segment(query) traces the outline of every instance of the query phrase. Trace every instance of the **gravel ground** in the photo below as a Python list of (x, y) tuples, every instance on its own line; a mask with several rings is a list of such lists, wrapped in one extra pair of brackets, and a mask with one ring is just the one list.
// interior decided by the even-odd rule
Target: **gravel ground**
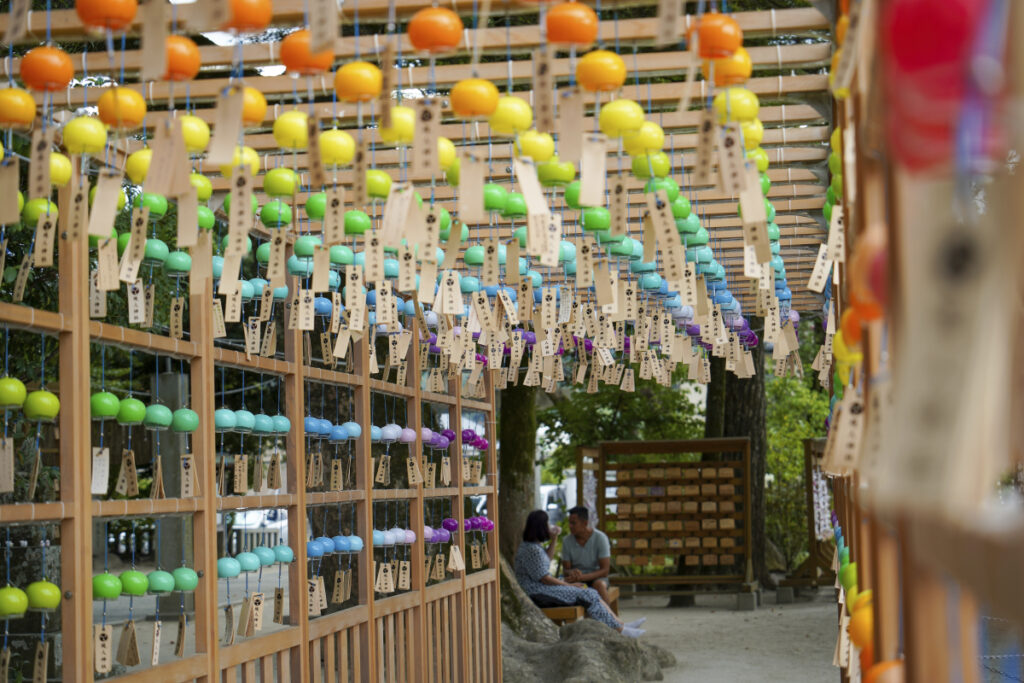
[(817, 683), (839, 681), (839, 672), (831, 663), (837, 632), (837, 616), (831, 589), (819, 589), (816, 594), (805, 592), (793, 604), (775, 605), (775, 593), (765, 592), (761, 607), (752, 612), (735, 610), (735, 595), (698, 595), (696, 608), (666, 608), (667, 597), (655, 596), (620, 600), (621, 616), (626, 622), (645, 615), (647, 633), (641, 638), (670, 650), (677, 657), (678, 666), (665, 671), (665, 681), (695, 683), (756, 683), (782, 681), (789, 683)]

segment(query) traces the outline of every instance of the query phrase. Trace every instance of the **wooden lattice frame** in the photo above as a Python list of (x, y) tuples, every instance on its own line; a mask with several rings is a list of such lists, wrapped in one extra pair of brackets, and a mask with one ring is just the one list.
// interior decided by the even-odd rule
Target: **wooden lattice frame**
[[(424, 499), (449, 497), (460, 529), (453, 535), (465, 549), (463, 499), (470, 495), (487, 495), (489, 515), (497, 524), (496, 488), (493, 477), (486, 486), (463, 485), (461, 457), (454, 457), (451, 488), (373, 489), (370, 441), (366, 436), (358, 441), (355, 491), (307, 492), (305, 487), (304, 386), (305, 379), (352, 388), (355, 398), (355, 421), (369, 426), (371, 392), (389, 394), (407, 400), (409, 423), (418, 427), (413, 453), (423, 452), (419, 431), (422, 401), (445, 405), (454, 417), (469, 409), (485, 414), (485, 439), (495, 444), (493, 386), (488, 372), (484, 378), (484, 400), (464, 398), (460, 381), (451, 380), (447, 393), (421, 391), (421, 368), (415, 343), (409, 347), (407, 384), (401, 386), (369, 377), (369, 337), (353, 345), (354, 373), (342, 373), (303, 364), (302, 331), (286, 330), (284, 358), (253, 357), (214, 345), (212, 282), (189, 298), (189, 342), (89, 319), (89, 258), (86, 234), (72, 237), (64, 226), (57, 239), (57, 271), (61, 284), (57, 312), (0, 302), (0, 325), (58, 336), (60, 344), (60, 502), (0, 505), (0, 524), (48, 522), (60, 525), (63, 653), (63, 681), (93, 681), (92, 525), (98, 517), (192, 514), (194, 535), (193, 567), (203, 575), (195, 592), (195, 656), (171, 661), (117, 678), (126, 682), (162, 680), (211, 682), (240, 680), (347, 681), (350, 672), (354, 680), (501, 680), (499, 590), (496, 566), (426, 586), (422, 538), (412, 548), (412, 591), (376, 601), (368, 580), (359, 580), (358, 606), (315, 619), (308, 618), (305, 599), (307, 518), (304, 512), (308, 504), (355, 503), (359, 533), (367, 547), (358, 557), (360, 577), (371, 577), (372, 502), (403, 499), (410, 503), (410, 528), (422, 530)], [(191, 407), (201, 416), (192, 440), (201, 492), (200, 497), (96, 501), (90, 494), (91, 431), (89, 410), (91, 341), (187, 360), (191, 367)], [(288, 572), (290, 628), (223, 647), (217, 631), (217, 512), (269, 507), (286, 509), (295, 560)], [(277, 495), (217, 496), (214, 428), (214, 369), (219, 365), (282, 376), (286, 414), (293, 426), (286, 440), (288, 493)], [(484, 472), (496, 473), (495, 448), (486, 454)], [(487, 536), (489, 556), (498, 558), (496, 532)], [(61, 215), (68, 216), (69, 190), (60, 196)], [(461, 434), (457, 433), (453, 452), (461, 452)], [(418, 335), (415, 320), (406, 323)]]

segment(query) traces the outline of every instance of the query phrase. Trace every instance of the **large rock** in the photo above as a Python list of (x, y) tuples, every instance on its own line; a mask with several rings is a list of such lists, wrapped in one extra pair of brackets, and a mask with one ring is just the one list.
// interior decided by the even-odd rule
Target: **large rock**
[(503, 678), (507, 683), (620, 683), (628, 681), (657, 681), (663, 679), (661, 668), (675, 665), (675, 657), (663, 649), (636, 639), (626, 638), (603, 624), (588, 619), (561, 627), (557, 643), (535, 643), (519, 638), (506, 624), (502, 626)]
[(532, 642), (552, 643), (558, 641), (558, 627), (549, 619), (540, 610), (525, 593), (516, 580), (512, 569), (502, 556), (500, 562), (500, 589), (502, 622), (523, 639)]
[(557, 628), (520, 588), (508, 563), (502, 557), (500, 574), (501, 586), (503, 678), (508, 683), (618, 683), (629, 681), (643, 681), (662, 680), (661, 668), (674, 666), (676, 661), (673, 655), (660, 647), (649, 645), (640, 640), (625, 637), (602, 623), (586, 619)]

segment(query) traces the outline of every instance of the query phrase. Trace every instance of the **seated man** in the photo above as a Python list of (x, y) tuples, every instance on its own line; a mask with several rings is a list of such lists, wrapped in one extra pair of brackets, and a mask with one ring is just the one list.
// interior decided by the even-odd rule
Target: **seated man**
[(562, 555), (562, 564), (566, 582), (580, 582), (596, 589), (604, 602), (608, 604), (608, 578), (610, 571), (610, 541), (604, 532), (590, 528), (588, 523), (589, 513), (586, 507), (578, 506), (569, 510), (568, 523), (570, 534), (563, 540)]

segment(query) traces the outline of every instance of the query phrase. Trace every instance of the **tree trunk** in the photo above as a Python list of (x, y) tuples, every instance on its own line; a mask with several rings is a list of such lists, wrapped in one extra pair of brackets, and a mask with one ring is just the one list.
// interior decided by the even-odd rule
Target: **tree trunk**
[(724, 434), (726, 403), (726, 378), (725, 359), (712, 356), (710, 364), (710, 380), (706, 387), (705, 426), (704, 438), (721, 438)]
[[(705, 422), (704, 438), (720, 438), (724, 435), (726, 400), (726, 378), (725, 359), (712, 356), (710, 364), (710, 380), (706, 387)], [(692, 607), (696, 604), (694, 595), (671, 595), (668, 607)], [(676, 558), (677, 575), (684, 572), (683, 555)], [(680, 585), (675, 589), (681, 589), (685, 587)], [(709, 456), (715, 458), (715, 454)]]
[[(766, 532), (765, 528), (766, 510), (764, 485), (767, 447), (766, 423), (765, 363), (763, 344), (752, 349), (755, 374), (751, 378), (741, 379), (729, 372), (726, 381), (724, 436), (749, 437), (751, 442), (751, 459), (750, 476), (752, 500), (751, 520), (752, 528), (752, 547), (748, 551), (752, 557), (754, 579), (767, 586), (775, 585), (766, 568)], [(756, 328), (763, 326), (763, 318), (750, 318), (751, 327)]]
[(508, 387), (502, 391), (499, 418), (500, 453), (498, 458), (500, 491), (498, 497), (500, 521), (499, 530), (499, 548), (502, 555), (512, 559), (521, 540), (526, 517), (535, 506), (535, 473), (537, 420), (535, 406), (536, 388), (517, 385)]

